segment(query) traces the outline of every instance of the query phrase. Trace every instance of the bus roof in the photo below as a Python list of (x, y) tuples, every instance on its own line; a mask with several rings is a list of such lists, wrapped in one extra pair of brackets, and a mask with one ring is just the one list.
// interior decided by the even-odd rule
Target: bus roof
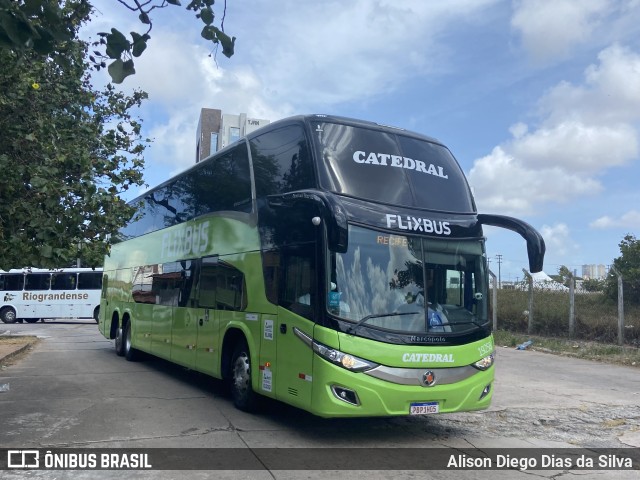
[(69, 273), (76, 272), (101, 272), (104, 270), (101, 268), (77, 267), (47, 269), (32, 267), (23, 267), (16, 269), (11, 269), (6, 272), (0, 269), (0, 272), (5, 273), (60, 273), (65, 272)]
[(436, 138), (425, 135), (398, 127), (380, 123), (335, 115), (321, 114), (307, 114), (289, 117), (273, 122), (253, 131), (247, 135), (247, 138), (253, 138), (266, 132), (273, 129), (280, 128), (284, 125), (292, 123), (307, 123), (311, 121), (321, 121), (371, 129), (396, 133), (442, 145), (445, 145)]
[(432, 137), (414, 132), (400, 127), (391, 126), (369, 121), (333, 115), (321, 114), (303, 114), (289, 117), (275, 121), (259, 128), (251, 132), (247, 135), (217, 151), (199, 162), (192, 165), (186, 169), (151, 188), (128, 202), (131, 206), (140, 201), (152, 191), (159, 189), (168, 184), (177, 176), (185, 174), (191, 170), (196, 168), (204, 162), (215, 155), (218, 155), (232, 149), (240, 143), (251, 139), (270, 131), (292, 124), (307, 124), (312, 121), (323, 121), (357, 127), (361, 127), (381, 131), (398, 134), (426, 141), (444, 146), (442, 142)]

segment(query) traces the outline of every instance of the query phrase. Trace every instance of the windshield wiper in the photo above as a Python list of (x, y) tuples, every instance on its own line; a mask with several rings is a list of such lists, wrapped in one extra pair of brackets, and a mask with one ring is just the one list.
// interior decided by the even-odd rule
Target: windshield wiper
[(422, 313), (417, 311), (415, 312), (397, 312), (378, 314), (374, 314), (368, 315), (363, 318), (356, 324), (352, 327), (350, 327), (347, 331), (348, 334), (354, 334), (357, 328), (358, 328), (365, 323), (370, 320), (374, 318), (379, 318), (393, 316), (409, 315), (410, 314), (412, 315)]

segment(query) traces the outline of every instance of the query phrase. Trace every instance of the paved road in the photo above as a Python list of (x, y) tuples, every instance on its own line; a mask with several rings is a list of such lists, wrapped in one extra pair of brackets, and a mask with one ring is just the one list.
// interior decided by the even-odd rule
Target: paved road
[[(44, 339), (31, 354), (0, 372), (0, 384), (10, 384), (9, 392), (0, 392), (0, 448), (54, 448), (65, 447), (134, 448), (187, 447), (253, 449), (271, 447), (450, 447), (457, 448), (576, 447), (640, 447), (640, 370), (505, 348), (498, 348), (494, 402), (488, 411), (424, 417), (332, 420), (322, 419), (283, 405), (269, 404), (264, 414), (250, 415), (236, 410), (217, 381), (155, 359), (132, 363), (114, 355), (113, 343), (100, 336), (94, 321), (78, 321), (6, 325), (0, 323), (0, 334), (34, 333)], [(512, 478), (532, 474), (514, 471), (428, 471), (372, 472), (370, 478), (455, 478)], [(1, 478), (119, 478), (120, 473), (83, 471), (33, 472), (0, 471)], [(300, 478), (325, 478), (325, 471), (217, 472), (216, 478)], [(601, 472), (583, 473), (582, 478), (637, 478), (638, 472)], [(136, 478), (178, 478), (181, 472), (162, 473), (136, 472)], [(546, 479), (563, 475), (562, 469), (535, 472)], [(209, 478), (208, 472), (185, 472), (185, 478)], [(338, 472), (332, 476), (352, 477), (354, 473)]]

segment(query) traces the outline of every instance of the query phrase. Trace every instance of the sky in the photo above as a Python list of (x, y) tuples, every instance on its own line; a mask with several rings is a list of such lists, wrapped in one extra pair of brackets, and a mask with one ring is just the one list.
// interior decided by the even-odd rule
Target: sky
[[(194, 164), (196, 132), (201, 107), (273, 121), (296, 114), (321, 113), (352, 117), (399, 127), (437, 138), (450, 148), (466, 174), (480, 212), (514, 216), (531, 224), (543, 235), (547, 248), (544, 271), (554, 275), (563, 264), (581, 275), (584, 263), (610, 265), (620, 255), (619, 244), (626, 234), (640, 235), (640, 0), (282, 0), (227, 0), (224, 30), (237, 38), (233, 57), (227, 59), (200, 37), (201, 21), (183, 7), (169, 6), (151, 13), (154, 24), (147, 50), (136, 61), (136, 73), (120, 86), (126, 93), (135, 88), (148, 92), (149, 98), (138, 112), (143, 121), (143, 133), (154, 140), (145, 155), (145, 179), (150, 188)], [(486, 226), (487, 250), (491, 269), (503, 282), (521, 280), (528, 265), (525, 242), (514, 232)], [(93, 0), (96, 15), (83, 32), (86, 39), (114, 27), (124, 32), (144, 32), (135, 15), (115, 0)], [(224, 0), (217, 0), (213, 11), (221, 18)], [(107, 81), (97, 74), (95, 83)]]

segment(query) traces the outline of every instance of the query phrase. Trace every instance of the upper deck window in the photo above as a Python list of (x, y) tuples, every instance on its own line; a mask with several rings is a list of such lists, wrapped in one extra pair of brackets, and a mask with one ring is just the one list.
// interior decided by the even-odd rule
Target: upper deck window
[(252, 139), (250, 143), (255, 179), (257, 197), (262, 197), (268, 195), (279, 194), (291, 191), (315, 187), (315, 177), (306, 139), (302, 127), (298, 125), (291, 125), (271, 131)]
[(335, 192), (360, 198), (392, 204), (447, 212), (464, 213), (474, 212), (473, 200), (464, 175), (454, 158), (446, 147), (426, 140), (385, 131), (324, 122), (312, 122), (311, 126), (319, 151), (319, 174), (322, 187)]

